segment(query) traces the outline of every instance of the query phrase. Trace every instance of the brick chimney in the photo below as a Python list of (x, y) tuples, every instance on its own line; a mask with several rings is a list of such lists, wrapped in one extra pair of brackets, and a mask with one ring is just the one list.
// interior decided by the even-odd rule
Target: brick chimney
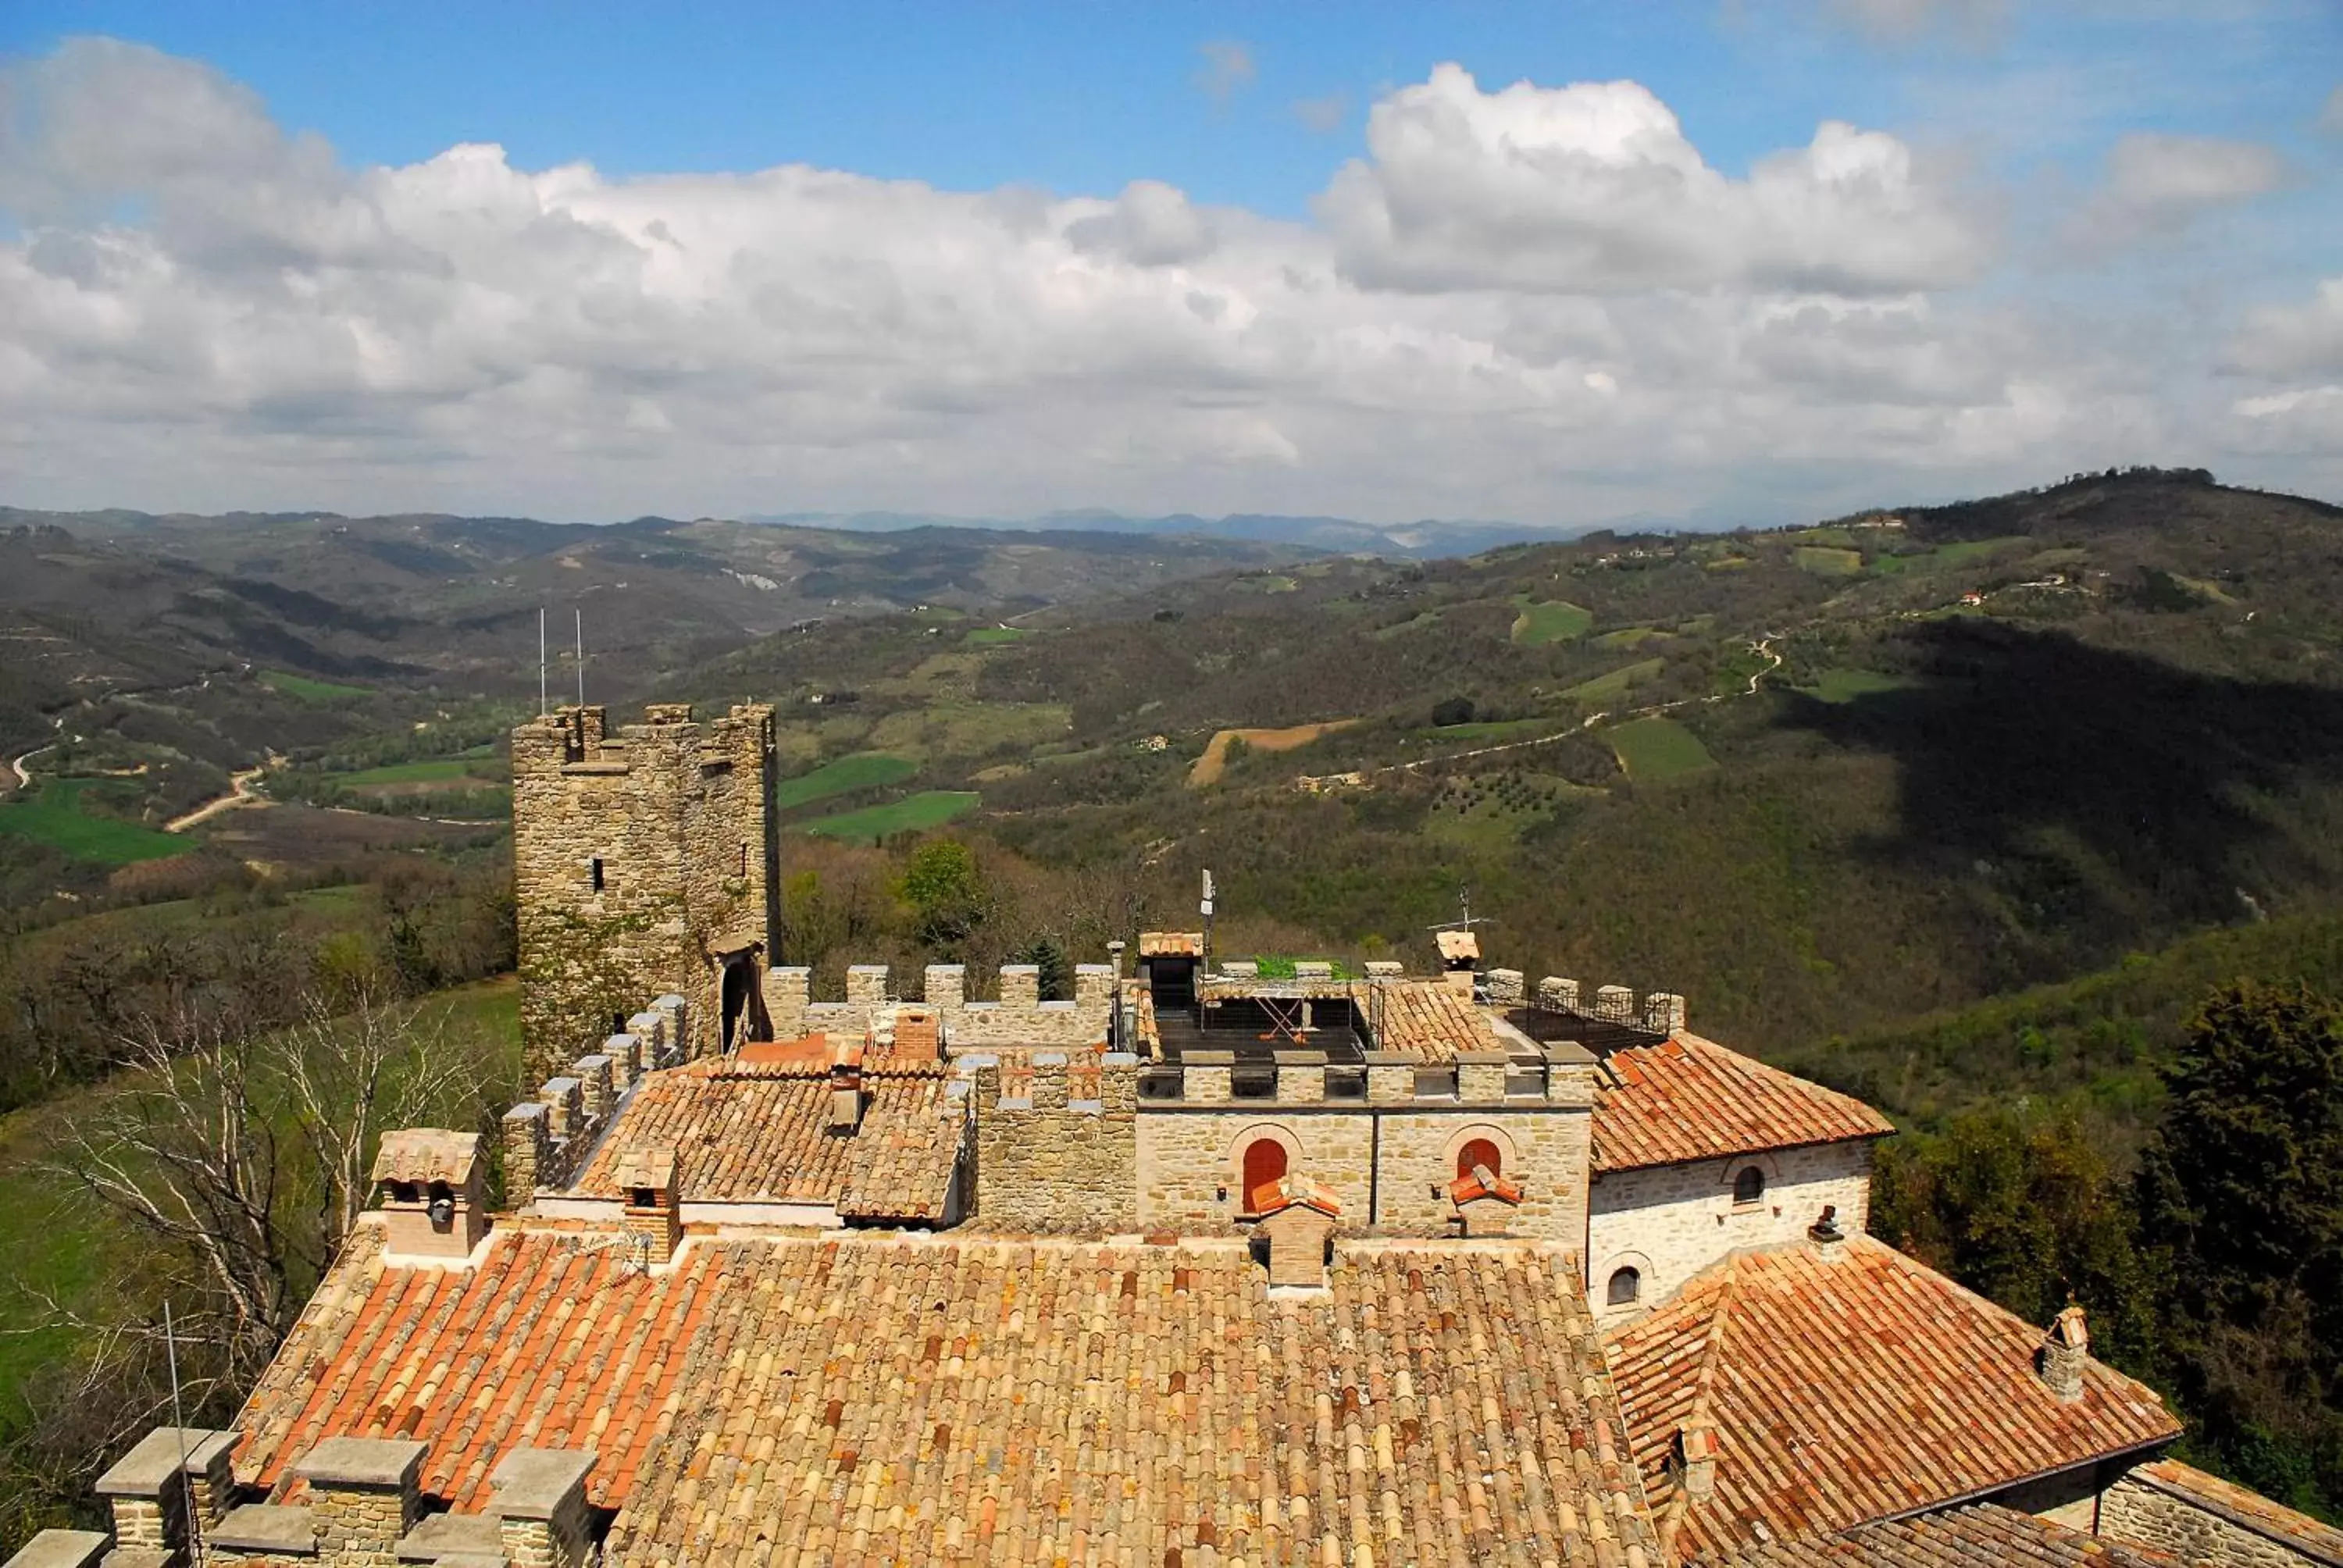
[(1316, 1182), (1289, 1175), (1279, 1181), (1265, 1203), (1257, 1192), (1253, 1201), (1263, 1204), (1257, 1229), (1268, 1247), (1268, 1283), (1272, 1287), (1324, 1288), (1327, 1284), (1326, 1258), (1330, 1241), (1341, 1216), (1341, 1202), (1330, 1190)]
[(388, 1222), (386, 1251), (396, 1255), (459, 1259), (468, 1258), (489, 1229), (485, 1202), (485, 1164), (480, 1134), (433, 1129), (404, 1129), (384, 1134), (373, 1175)]
[(2037, 1373), (2055, 1397), (2063, 1402), (2078, 1402), (2084, 1394), (2083, 1372), (2088, 1354), (2089, 1340), (2085, 1311), (2079, 1304), (2071, 1302), (2055, 1317), (2036, 1356)]
[(623, 1191), (622, 1229), (647, 1250), (649, 1263), (664, 1263), (672, 1258), (681, 1241), (677, 1152), (669, 1146), (652, 1146), (626, 1151), (614, 1164), (611, 1179)]
[(414, 1441), (344, 1437), (330, 1438), (316, 1444), (294, 1469), (307, 1483), (310, 1517), (320, 1568), (393, 1563), (399, 1540), (414, 1527), (421, 1514), (418, 1476), (426, 1444)]
[(598, 1458), (594, 1452), (524, 1447), (508, 1452), (491, 1473), (503, 1556), (517, 1568), (583, 1568), (594, 1553), (585, 1482)]

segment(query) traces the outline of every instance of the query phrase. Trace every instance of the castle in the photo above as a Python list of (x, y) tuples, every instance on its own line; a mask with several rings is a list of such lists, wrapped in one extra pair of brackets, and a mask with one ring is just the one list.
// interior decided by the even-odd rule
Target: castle
[(2343, 1564), (2343, 1533), (2163, 1456), (2180, 1427), (2152, 1392), (2092, 1358), (2083, 1311), (2028, 1324), (1866, 1234), (1871, 1151), (1894, 1127), (1868, 1107), (1695, 1034), (1684, 998), (1484, 967), (1469, 932), (1444, 933), (1439, 973), (1218, 958), (1197, 932), (1142, 932), (1078, 970), (1070, 1000), (1041, 1000), (1036, 970), (1010, 965), (981, 1001), (959, 966), (929, 966), (915, 986), (865, 965), (830, 1000), (774, 956), (771, 714), (744, 707), (704, 728), (663, 707), (614, 735), (597, 709), (564, 710), (515, 733), (516, 828), (529, 1048), (548, 1077), (496, 1136), (416, 1128), (386, 1134), (375, 1171), (380, 1193), (230, 1431), (158, 1429), (106, 1472), (113, 1533), (49, 1532), (19, 1564), (385, 1564), (1109, 1563), (1156, 1567), (1511, 1563), (1585, 1565)]

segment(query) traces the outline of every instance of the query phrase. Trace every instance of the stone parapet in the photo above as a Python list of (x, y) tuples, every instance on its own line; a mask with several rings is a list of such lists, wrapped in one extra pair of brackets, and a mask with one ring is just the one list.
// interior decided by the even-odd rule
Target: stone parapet
[(594, 1555), (586, 1482), (597, 1460), (596, 1452), (519, 1447), (508, 1452), (491, 1473), (502, 1551), (511, 1568), (581, 1568)]
[(509, 1207), (523, 1207), (538, 1189), (552, 1184), (552, 1152), (548, 1107), (541, 1102), (532, 1101), (512, 1107), (501, 1119), (506, 1201)]
[(39, 1532), (5, 1563), (5, 1568), (94, 1568), (106, 1555), (114, 1543), (109, 1536), (96, 1531), (49, 1529)]
[(421, 1442), (339, 1437), (319, 1442), (294, 1468), (308, 1487), (310, 1514), (320, 1558), (337, 1568), (396, 1568), (397, 1542), (416, 1524), (421, 1512), (417, 1481), (426, 1446)]

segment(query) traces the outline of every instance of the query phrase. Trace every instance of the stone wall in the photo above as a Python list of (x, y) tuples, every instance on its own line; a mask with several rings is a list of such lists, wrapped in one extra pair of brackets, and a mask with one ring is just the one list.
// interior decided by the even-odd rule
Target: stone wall
[(1456, 1208), (1450, 1192), (1460, 1149), (1483, 1137), (1501, 1149), (1504, 1177), (1521, 1185), (1523, 1200), (1508, 1222), (1508, 1232), (1557, 1241), (1576, 1251), (1585, 1234), (1591, 1109), (1587, 1104), (1487, 1105), (1423, 1101), (1403, 1108), (1296, 1101), (1283, 1103), (1238, 1101), (1146, 1107), (1139, 1116), (1137, 1171), (1141, 1228), (1208, 1231), (1237, 1228), (1242, 1209), (1242, 1151), (1257, 1137), (1270, 1137), (1286, 1148), (1290, 1172), (1328, 1186), (1342, 1203), (1342, 1233), (1433, 1237), (1457, 1234)]
[(777, 955), (779, 867), (773, 817), (773, 719), (769, 707), (745, 704), (702, 726), (684, 705), (649, 709), (646, 723), (608, 731), (604, 709), (565, 709), (518, 727), (513, 732), (514, 843), (523, 1031), (535, 1070), (550, 1072), (624, 1024), (623, 1010), (643, 996), (670, 991), (690, 1000), (696, 1033), (686, 1053), (706, 1049), (720, 1017), (717, 955), (754, 943), (759, 970)]
[[(1032, 965), (1005, 965), (998, 971), (998, 1001), (968, 1000), (964, 965), (930, 965), (923, 972), (923, 1000), (935, 1010), (948, 1054), (1028, 1046), (1071, 1051), (1107, 1041), (1115, 993), (1115, 973), (1109, 964), (1081, 964), (1075, 970), (1075, 998), (1062, 1001), (1039, 1000), (1039, 970)], [(815, 1033), (860, 1039), (870, 1029), (873, 1012), (884, 1012), (900, 1000), (886, 965), (856, 965), (848, 972), (845, 1000), (816, 1001), (810, 998), (810, 970), (794, 967), (773, 968), (765, 978), (764, 993), (777, 1039), (788, 1040)]]
[[(1841, 1229), (1852, 1231), (1866, 1228), (1872, 1143), (1857, 1141), (1716, 1160), (1597, 1174), (1591, 1187), (1588, 1234), (1588, 1285), (1596, 1312), (1607, 1322), (1664, 1302), (1694, 1274), (1741, 1249), (1797, 1240), (1816, 1221), (1825, 1204), (1835, 1204)], [(1633, 1307), (1612, 1309), (1605, 1304), (1609, 1279), (1622, 1266), (1634, 1266), (1641, 1274), (1641, 1296)], [(1745, 1206), (1734, 1203), (1735, 1177), (1744, 1167), (1755, 1164), (1767, 1176), (1761, 1201)]]
[(2315, 1550), (2308, 1541), (2291, 1541), (2219, 1512), (2202, 1500), (2158, 1483), (2137, 1470), (2117, 1480), (2100, 1499), (2099, 1533), (2167, 1553), (2179, 1562), (2217, 1568), (2333, 1568), (2343, 1553)]
[(1009, 1064), (981, 1054), (960, 1058), (960, 1067), (975, 1078), (977, 1173), (973, 1223), (994, 1231), (1101, 1234), (1137, 1230), (1135, 1124), (1138, 1060), (1128, 1054), (1035, 1052)]

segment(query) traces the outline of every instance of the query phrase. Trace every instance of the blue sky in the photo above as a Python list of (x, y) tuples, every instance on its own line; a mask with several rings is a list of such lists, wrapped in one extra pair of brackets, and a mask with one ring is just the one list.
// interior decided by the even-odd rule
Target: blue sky
[[(2106, 461), (2205, 461), (2268, 483), (2338, 487), (2343, 309), (2320, 286), (2343, 269), (2343, 9), (2322, 1), (1735, 0), (1704, 5), (66, 5), (19, 0), (0, 14), (15, 129), (0, 146), (1, 301), (37, 322), (0, 331), (0, 415), (17, 397), (35, 427), (0, 443), (0, 498), (55, 505), (441, 505), (574, 515), (877, 507), (998, 514), (1081, 506), (1718, 519), (2034, 480)], [(740, 178), (782, 165), (844, 178), (785, 190)], [(501, 148), (493, 167), (448, 156), (462, 143)]]

